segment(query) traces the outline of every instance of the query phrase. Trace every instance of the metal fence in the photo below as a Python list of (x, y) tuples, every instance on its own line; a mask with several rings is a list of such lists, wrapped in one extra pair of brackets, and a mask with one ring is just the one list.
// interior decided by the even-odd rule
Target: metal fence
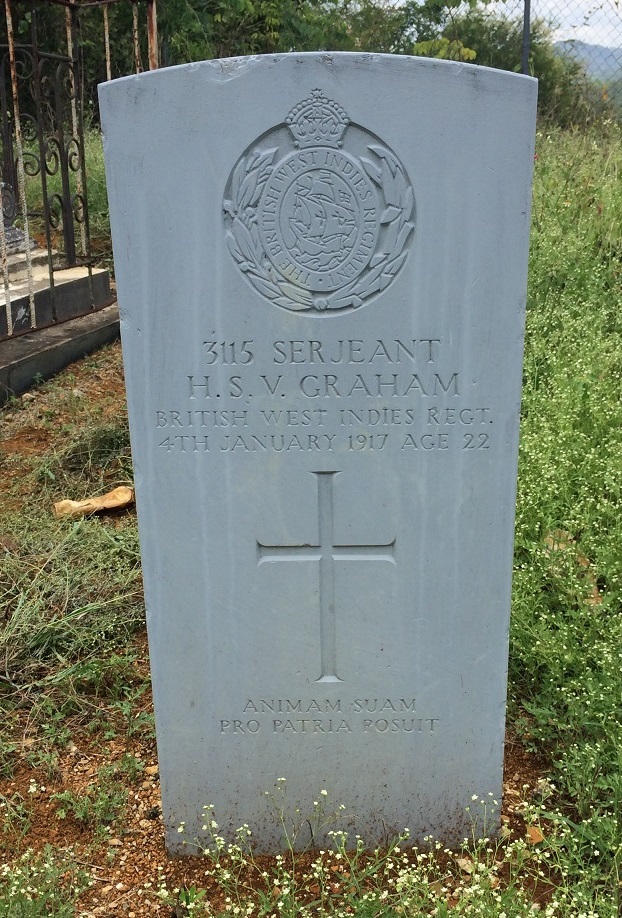
[[(23, 333), (106, 305), (112, 300), (106, 278), (95, 268), (91, 244), (87, 179), (85, 167), (85, 117), (93, 115), (97, 81), (158, 67), (158, 42), (155, 0), (0, 0), (7, 15), (0, 22), (0, 184), (2, 207), (0, 226), (0, 339)], [(502, 62), (489, 65), (532, 72), (535, 42), (543, 29), (558, 53), (574, 61), (600, 99), (613, 101), (622, 114), (622, 0), (492, 0), (476, 7), (457, 7), (457, 24), (477, 15), (507, 22), (518, 37), (516, 52)], [(73, 297), (65, 280), (70, 272), (81, 272), (82, 288)], [(115, 47), (111, 48), (109, 19), (116, 16)], [(119, 50), (119, 33), (125, 36), (125, 47)], [(85, 48), (90, 55), (88, 68), (85, 64)], [(117, 28), (122, 14), (124, 29)]]
[(622, 79), (622, 3), (618, 0), (523, 0), (501, 0), (490, 5), (488, 9), (495, 14), (510, 19), (519, 19), (531, 25), (524, 33), (523, 57), (521, 63), (523, 72), (529, 72), (529, 40), (531, 30), (539, 23), (543, 24), (549, 31), (556, 50), (581, 64), (590, 80), (620, 95)]
[[(44, 327), (112, 303), (108, 274), (95, 268), (91, 247), (84, 133), (85, 111), (90, 110), (89, 87), (85, 86), (84, 47), (96, 36), (101, 44), (102, 80), (112, 76), (108, 20), (109, 8), (116, 0), (48, 0), (44, 3), (4, 0), (5, 18), (0, 27), (0, 185), (2, 196), (2, 219), (0, 223), (0, 264), (2, 279), (0, 318), (0, 339)], [(132, 10), (133, 69), (142, 70), (143, 46), (150, 69), (158, 66), (155, 0), (145, 0), (141, 25), (138, 0), (123, 0)]]

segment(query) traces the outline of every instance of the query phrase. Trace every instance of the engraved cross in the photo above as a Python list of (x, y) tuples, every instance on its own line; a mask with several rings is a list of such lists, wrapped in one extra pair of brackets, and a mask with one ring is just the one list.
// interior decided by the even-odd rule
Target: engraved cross
[(258, 564), (280, 561), (319, 561), (320, 642), (321, 654), (321, 675), (315, 682), (342, 682), (337, 673), (335, 585), (335, 561), (387, 561), (395, 565), (394, 551), (397, 540), (384, 544), (335, 545), (334, 537), (333, 476), (340, 473), (335, 471), (311, 472), (317, 477), (318, 499), (319, 544), (265, 545), (257, 540)]

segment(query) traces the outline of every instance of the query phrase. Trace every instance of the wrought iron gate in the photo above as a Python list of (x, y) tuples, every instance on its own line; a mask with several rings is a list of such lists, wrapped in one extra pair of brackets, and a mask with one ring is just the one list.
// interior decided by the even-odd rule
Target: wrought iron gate
[[(0, 35), (0, 175), (2, 199), (2, 219), (0, 223), (0, 263), (4, 293), (4, 309), (0, 310), (0, 338), (17, 335), (112, 303), (107, 273), (95, 269), (91, 247), (84, 137), (84, 100), (78, 32), (79, 18), (94, 7), (102, 8), (102, 49), (105, 53), (106, 77), (110, 79), (110, 44), (108, 38), (108, 6), (116, 0), (32, 0), (26, 6), (14, 0), (5, 0), (6, 32)], [(53, 53), (41, 45), (39, 33), (40, 10), (45, 7), (64, 19), (63, 46)], [(149, 68), (158, 67), (155, 0), (147, 0), (147, 31)], [(132, 0), (135, 69), (142, 69), (137, 0)], [(59, 293), (68, 291), (67, 280), (81, 277), (81, 290), (69, 296), (69, 307)], [(15, 21), (19, 11), (21, 28), (29, 21), (28, 42), (16, 41)]]

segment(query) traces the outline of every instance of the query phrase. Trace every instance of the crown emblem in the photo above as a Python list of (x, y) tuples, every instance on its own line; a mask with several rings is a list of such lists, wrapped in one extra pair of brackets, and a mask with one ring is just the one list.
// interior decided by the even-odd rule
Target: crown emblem
[(279, 308), (308, 315), (336, 315), (356, 309), (385, 290), (401, 270), (407, 258), (414, 229), (414, 193), (410, 179), (398, 156), (377, 136), (352, 120), (340, 105), (317, 88), (246, 148), (231, 170), (223, 195), (223, 217), (226, 245), (241, 275), (257, 294)]
[(349, 123), (349, 119), (345, 111), (335, 102), (326, 98), (320, 89), (312, 90), (311, 98), (304, 100), (294, 107), (288, 115), (286, 121), (294, 138), (296, 147), (306, 147), (319, 144), (327, 146), (338, 147), (342, 146), (342, 136)]

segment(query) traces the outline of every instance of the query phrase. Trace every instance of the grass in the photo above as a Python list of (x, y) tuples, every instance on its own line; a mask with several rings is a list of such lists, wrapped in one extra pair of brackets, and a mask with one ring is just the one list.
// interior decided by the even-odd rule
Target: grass
[[(515, 817), (499, 840), (473, 839), (459, 852), (447, 852), (439, 842), (417, 851), (405, 838), (378, 852), (363, 851), (358, 840), (335, 834), (330, 850), (295, 854), (291, 844), (278, 859), (255, 858), (246, 827), (232, 847), (219, 840), (217, 811), (206, 813), (215, 841), (196, 872), (136, 878), (150, 914), (296, 916), (478, 915), (505, 918), (536, 912), (552, 918), (611, 918), (622, 913), (622, 199), (622, 137), (611, 124), (585, 134), (544, 130), (538, 137), (526, 343), (510, 657), (510, 724), (519, 741), (536, 756), (541, 772), (537, 785), (516, 800)], [(0, 559), (0, 705), (4, 727), (0, 736), (0, 810), (6, 834), (4, 875), (0, 874), (0, 915), (78, 915), (89, 881), (77, 862), (85, 856), (65, 849), (29, 849), (44, 796), (55, 824), (89, 834), (91, 846), (127, 827), (129, 806), (145, 776), (141, 751), (153, 738), (146, 673), (140, 669), (136, 638), (144, 624), (136, 527), (132, 515), (74, 522), (52, 518), (50, 502), (68, 496), (79, 498), (132, 480), (125, 415), (106, 403), (106, 379), (81, 398), (68, 375), (40, 388), (40, 406), (17, 399), (5, 409), (14, 430), (37, 428), (50, 442), (33, 456), (7, 451), (1, 459), (5, 512)], [(100, 763), (77, 789), (58, 783), (76, 741), (121, 749), (113, 763)], [(87, 363), (84, 380), (104, 373), (104, 356)], [(36, 789), (18, 780), (25, 768)], [(40, 790), (45, 781), (55, 783), (52, 795)]]
[(71, 851), (61, 856), (52, 850), (51, 846), (46, 846), (40, 855), (28, 850), (12, 864), (10, 869), (0, 867), (0, 918), (46, 918), (52, 914), (55, 918), (72, 918), (75, 914), (74, 903), (77, 895), (89, 885), (89, 879), (85, 872), (77, 869), (71, 858)]
[[(95, 128), (85, 128), (84, 137), (84, 146), (87, 180), (89, 227), (92, 256), (101, 264), (112, 265), (112, 248), (110, 238), (110, 229), (101, 132)], [(36, 215), (41, 213), (41, 175), (30, 176), (26, 175), (26, 197), (28, 210), (32, 215), (29, 224), (30, 234), (39, 240), (41, 246), (45, 248), (44, 234), (45, 228), (41, 217)], [(46, 178), (48, 199), (54, 195), (62, 195), (62, 179), (60, 171)], [(71, 194), (77, 194), (80, 173), (71, 171), (69, 175)], [(55, 233), (54, 246), (59, 252), (64, 250), (62, 229)], [(82, 254), (80, 226), (75, 225), (77, 253)], [(31, 154), (39, 160), (38, 146), (32, 146)], [(17, 217), (17, 224), (21, 226), (21, 217)]]
[(622, 862), (622, 678), (622, 498), (622, 201), (620, 139), (616, 130), (610, 136), (554, 134), (540, 137), (536, 176), (517, 517), (511, 660), (512, 711), (530, 742), (547, 751), (553, 780), (561, 800), (572, 801), (572, 816), (562, 811), (553, 816), (554, 823), (569, 834), (574, 873), (589, 873), (595, 891), (613, 891), (619, 903)]

